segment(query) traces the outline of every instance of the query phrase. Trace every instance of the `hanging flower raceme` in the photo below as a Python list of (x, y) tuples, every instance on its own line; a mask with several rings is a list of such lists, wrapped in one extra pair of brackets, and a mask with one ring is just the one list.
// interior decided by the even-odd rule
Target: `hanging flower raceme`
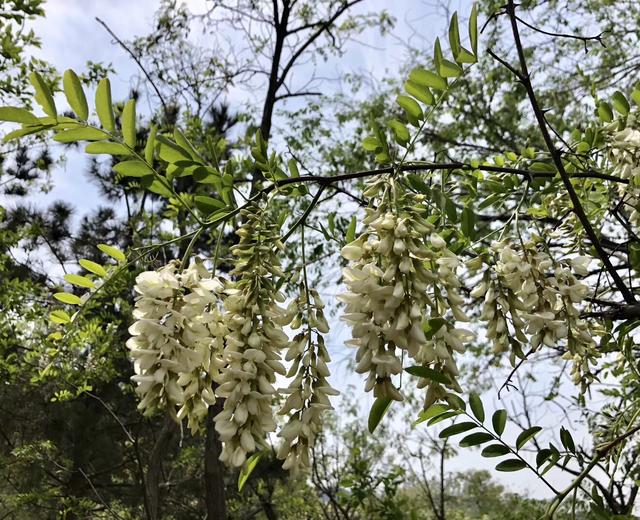
[(132, 336), (127, 343), (133, 361), (136, 374), (132, 379), (138, 384), (136, 391), (141, 398), (138, 408), (147, 416), (165, 409), (177, 421), (187, 417), (190, 429), (195, 432), (200, 429), (208, 407), (215, 400), (212, 385), (221, 367), (220, 353), (225, 330), (219, 327), (219, 298), (224, 285), (217, 279), (213, 278), (198, 259), (181, 273), (178, 269), (179, 263), (174, 261), (156, 271), (144, 272), (137, 276), (135, 289), (139, 296), (136, 300), (134, 316), (137, 320), (129, 329)]
[(181, 282), (185, 293), (180, 313), (182, 320), (180, 335), (180, 342), (195, 354), (195, 362), (191, 371), (181, 373), (177, 383), (183, 388), (182, 405), (177, 414), (179, 419), (187, 418), (189, 427), (194, 434), (202, 428), (210, 405), (215, 403), (213, 386), (220, 378), (220, 372), (224, 365), (222, 358), (224, 339), (228, 332), (222, 313), (221, 304), (224, 285), (219, 279), (211, 277), (210, 272), (197, 260), (181, 274)]
[(594, 332), (590, 330), (586, 321), (580, 318), (579, 306), (589, 294), (589, 287), (578, 280), (575, 275), (586, 275), (591, 258), (581, 256), (556, 262), (541, 246), (543, 242), (537, 237), (517, 247), (507, 241), (494, 242), (491, 247), (494, 263), (485, 273), (482, 281), (471, 293), (472, 297), (485, 297), (482, 318), (488, 321), (487, 337), (493, 341), (495, 352), (502, 352), (511, 348), (512, 364), (518, 358), (524, 358), (523, 346), (528, 345), (535, 351), (542, 345), (555, 347), (562, 343), (567, 345), (569, 359), (573, 359), (578, 366), (586, 359), (592, 359), (595, 352)]
[[(365, 389), (374, 391), (375, 397), (402, 400), (402, 395), (391, 379), (402, 371), (402, 361), (398, 354), (407, 355), (417, 361), (449, 376), (451, 388), (458, 388), (455, 379), (457, 372), (453, 358), (453, 350), (462, 351), (462, 342), (468, 336), (448, 325), (428, 338), (425, 334), (425, 320), (439, 318), (467, 319), (459, 306), (463, 301), (457, 291), (460, 285), (456, 273), (460, 260), (447, 248), (444, 239), (433, 231), (435, 227), (428, 221), (423, 196), (411, 194), (392, 176), (373, 181), (364, 193), (372, 199), (363, 221), (365, 228), (362, 235), (342, 249), (342, 254), (350, 263), (342, 273), (349, 292), (338, 297), (347, 305), (343, 320), (351, 325), (353, 339), (347, 343), (357, 348), (357, 373), (368, 373)], [(436, 381), (426, 380), (422, 383), (433, 388), (427, 399), (433, 399), (437, 387)]]
[(308, 295), (305, 291), (295, 303), (297, 310), (291, 326), (294, 330), (303, 327), (302, 331), (295, 336), (289, 345), (285, 360), (293, 362), (286, 376), (295, 377), (288, 387), (280, 392), (289, 394), (279, 414), (289, 414), (289, 419), (278, 435), (283, 439), (278, 451), (278, 457), (286, 460), (282, 468), (295, 470), (299, 467), (308, 467), (310, 463), (310, 452), (314, 445), (322, 424), (322, 415), (324, 411), (332, 409), (329, 399), (330, 395), (338, 395), (338, 391), (331, 387), (327, 379), (329, 375), (328, 365), (330, 358), (322, 334), (329, 333), (329, 327), (324, 315), (324, 304), (316, 290), (310, 290)]
[(237, 280), (226, 289), (227, 296), (224, 302), (225, 320), (229, 332), (225, 340), (224, 359), (225, 367), (222, 371), (220, 385), (215, 392), (219, 396), (225, 398), (223, 410), (215, 417), (216, 428), (224, 445), (220, 459), (227, 464), (237, 467), (243, 464), (248, 454), (260, 447), (266, 447), (265, 435), (275, 430), (276, 425), (273, 414), (272, 402), (276, 394), (274, 386), (277, 374), (285, 375), (286, 371), (280, 361), (280, 350), (287, 346), (288, 338), (282, 328), (291, 321), (291, 313), (279, 306), (285, 297), (278, 291), (278, 282), (283, 275), (277, 253), (284, 247), (279, 238), (279, 227), (259, 207), (253, 206), (240, 212), (245, 223), (237, 232), (240, 242), (231, 249), (236, 259), (236, 267), (231, 273)]
[(628, 184), (619, 183), (618, 190), (623, 202), (619, 206), (627, 216), (629, 222), (636, 230), (640, 228), (640, 131), (633, 128), (636, 120), (632, 115), (626, 121), (627, 127), (621, 130), (611, 132), (608, 143), (609, 159), (613, 174), (623, 179), (628, 180)]

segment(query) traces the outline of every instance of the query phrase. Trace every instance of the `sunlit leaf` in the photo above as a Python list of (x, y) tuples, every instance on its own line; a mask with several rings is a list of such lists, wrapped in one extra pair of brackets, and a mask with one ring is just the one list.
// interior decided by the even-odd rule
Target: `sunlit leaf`
[(53, 322), (59, 324), (65, 324), (70, 322), (71, 318), (69, 314), (65, 311), (61, 309), (57, 309), (50, 313), (49, 319)]
[(418, 419), (413, 423), (416, 425), (421, 423), (450, 410), (448, 406), (440, 403), (435, 403), (426, 410), (421, 411), (418, 416)]
[(404, 95), (400, 95), (395, 99), (400, 106), (405, 111), (410, 122), (415, 125), (423, 116), (422, 110), (419, 104), (412, 98)]
[(404, 85), (405, 91), (412, 96), (418, 100), (428, 105), (432, 105), (435, 100), (433, 95), (427, 87), (419, 85), (411, 80), (407, 80)]
[(95, 99), (96, 110), (99, 119), (103, 127), (109, 132), (115, 132), (115, 123), (112, 104), (110, 82), (108, 78), (103, 78), (99, 83), (96, 90)]
[(389, 122), (389, 125), (393, 132), (397, 142), (402, 145), (406, 145), (410, 139), (410, 133), (408, 129), (404, 124), (399, 121), (394, 119)]
[(159, 158), (167, 162), (172, 163), (183, 161), (194, 162), (188, 151), (184, 149), (176, 143), (162, 135), (156, 135), (156, 140), (159, 144), (158, 149), (158, 154)]
[(65, 274), (64, 279), (70, 284), (85, 288), (94, 288), (95, 284), (88, 278), (84, 276), (73, 274)]
[(102, 154), (118, 156), (127, 156), (131, 155), (131, 151), (125, 146), (120, 143), (105, 141), (101, 141), (89, 143), (85, 148), (85, 152), (89, 154)]
[(96, 141), (103, 140), (109, 137), (107, 133), (99, 129), (91, 127), (82, 127), (78, 128), (74, 128), (58, 132), (53, 139), (58, 142), (63, 143), (68, 143), (80, 141)]
[(458, 16), (456, 11), (452, 16), (450, 21), (449, 32), (449, 40), (451, 49), (454, 56), (458, 55), (460, 51), (460, 38), (458, 22)]
[(119, 262), (124, 262), (126, 259), (125, 255), (118, 249), (114, 247), (107, 244), (98, 244), (98, 249), (114, 259)]
[(39, 119), (28, 111), (22, 108), (14, 107), (0, 107), (0, 121), (13, 122), (24, 124), (36, 124), (36, 125), (40, 123)]
[(153, 170), (144, 162), (139, 160), (122, 161), (113, 166), (113, 170), (124, 176), (133, 177), (141, 177), (148, 176), (153, 174)]
[(80, 80), (74, 71), (70, 69), (65, 71), (63, 78), (63, 86), (65, 95), (70, 106), (79, 119), (86, 121), (89, 114), (87, 102)]
[(238, 479), (238, 491), (242, 491), (247, 481), (254, 470), (263, 454), (262, 452), (258, 452), (250, 456), (247, 460), (243, 466), (240, 472)]
[(136, 142), (136, 103), (134, 99), (130, 99), (124, 106), (122, 114), (122, 132), (125, 144), (131, 148), (135, 148)]
[(35, 95), (34, 97), (36, 101), (43, 109), (47, 115), (53, 118), (57, 118), (57, 112), (53, 97), (46, 83), (42, 77), (38, 72), (35, 71), (30, 74), (29, 79), (35, 90)]
[(155, 149), (155, 140), (157, 131), (157, 127), (153, 124), (150, 129), (149, 134), (145, 148), (144, 152), (145, 160), (148, 164), (152, 164), (153, 160), (153, 157)]
[(101, 265), (97, 263), (87, 259), (79, 259), (79, 264), (86, 270), (101, 277), (106, 277), (107, 273), (106, 269)]
[(414, 68), (411, 72), (409, 76), (410, 81), (422, 86), (439, 90), (445, 90), (447, 87), (447, 81), (434, 72), (421, 68)]
[(615, 91), (611, 97), (611, 101), (614, 109), (619, 113), (624, 116), (628, 115), (630, 111), (630, 105), (624, 94), (620, 91)]
[(74, 305), (80, 305), (81, 301), (80, 297), (70, 293), (64, 292), (56, 293), (52, 296), (58, 300), (64, 303)]
[(356, 228), (357, 220), (355, 215), (354, 215), (351, 220), (346, 232), (345, 239), (346, 243), (349, 243), (355, 240)]
[(469, 37), (471, 45), (472, 52), (477, 55), (478, 41), (477, 16), (477, 7), (474, 2), (471, 12), (469, 20)]

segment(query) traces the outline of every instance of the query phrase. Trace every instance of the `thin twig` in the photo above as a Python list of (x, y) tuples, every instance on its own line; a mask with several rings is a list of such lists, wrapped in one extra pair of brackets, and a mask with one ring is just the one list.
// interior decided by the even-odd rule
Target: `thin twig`
[(142, 63), (139, 58), (110, 28), (103, 20), (96, 16), (95, 20), (105, 28), (105, 29), (112, 37), (132, 58), (146, 77), (159, 99), (162, 105), (165, 114), (168, 113), (167, 105), (160, 91)]

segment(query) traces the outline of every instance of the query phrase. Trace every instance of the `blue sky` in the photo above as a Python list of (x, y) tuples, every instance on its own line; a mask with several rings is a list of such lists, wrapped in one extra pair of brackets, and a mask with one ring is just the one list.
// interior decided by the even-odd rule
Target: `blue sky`
[[(61, 70), (71, 68), (82, 71), (87, 60), (112, 64), (117, 73), (111, 79), (115, 99), (123, 99), (137, 81), (131, 79), (139, 74), (137, 67), (119, 46), (112, 44), (111, 38), (95, 20), (96, 16), (102, 18), (120, 38), (125, 40), (148, 33), (158, 0), (48, 0), (45, 6), (47, 17), (33, 23), (33, 28), (42, 39), (42, 50), (37, 54)], [(359, 71), (367, 73), (371, 78), (381, 78), (386, 74), (394, 74), (410, 58), (402, 40), (430, 47), (434, 38), (445, 33), (446, 22), (442, 10), (427, 2), (412, 0), (398, 0), (394, 2), (379, 0), (366, 0), (366, 10), (387, 9), (397, 20), (396, 29), (384, 38), (372, 29), (361, 35), (344, 56), (322, 65), (322, 74), (338, 77), (345, 72)], [(66, 200), (78, 207), (78, 216), (95, 208), (100, 203), (97, 189), (83, 176), (88, 160), (83, 154), (69, 152), (65, 163), (52, 174), (53, 191), (33, 198), (36, 204), (48, 204), (55, 200)], [(539, 496), (545, 488), (526, 471), (497, 478), (512, 490)], [(465, 449), (450, 465), (450, 469), (490, 467), (477, 451)], [(334, 320), (331, 341), (335, 360), (345, 356), (340, 346), (350, 333), (342, 323)], [(250, 95), (245, 89), (240, 88), (229, 93), (229, 100), (243, 104), (260, 104), (261, 100)], [(363, 386), (361, 380), (350, 375), (342, 368), (335, 368), (343, 389), (347, 383), (355, 383), (358, 390)], [(495, 393), (489, 393), (484, 400), (487, 408), (491, 410), (505, 405), (497, 402)], [(470, 2), (451, 2), (451, 10), (458, 9), (462, 14), (469, 11)], [(541, 414), (540, 420), (545, 424), (557, 426), (557, 417)], [(193, 0), (188, 3), (194, 11), (202, 11), (203, 0)], [(329, 91), (340, 88), (336, 83), (327, 82), (323, 87)], [(363, 409), (368, 408), (372, 399), (368, 396), (362, 396)]]

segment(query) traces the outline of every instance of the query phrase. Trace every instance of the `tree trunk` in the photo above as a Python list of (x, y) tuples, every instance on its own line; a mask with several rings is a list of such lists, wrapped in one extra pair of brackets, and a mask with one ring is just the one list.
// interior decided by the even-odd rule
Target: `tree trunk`
[(161, 430), (152, 450), (147, 470), (146, 483), (148, 502), (150, 520), (160, 520), (160, 487), (162, 475), (162, 464), (167, 452), (178, 429), (177, 424), (167, 415)]
[(209, 407), (206, 422), (206, 431), (204, 465), (205, 496), (207, 520), (226, 520), (227, 516), (225, 498), (224, 467), (219, 458), (222, 448), (221, 442), (217, 433), (213, 419), (222, 409), (223, 401), (219, 398), (215, 404)]

